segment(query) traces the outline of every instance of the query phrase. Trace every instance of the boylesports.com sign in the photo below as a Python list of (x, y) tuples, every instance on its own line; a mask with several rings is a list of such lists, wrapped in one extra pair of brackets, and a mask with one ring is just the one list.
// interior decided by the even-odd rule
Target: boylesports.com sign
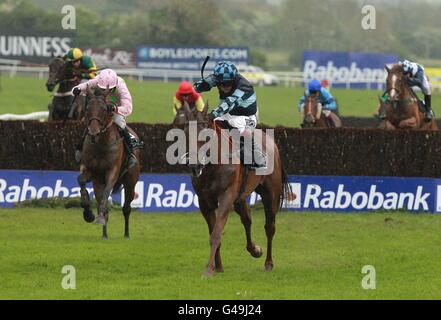
[(397, 63), (398, 59), (396, 55), (376, 53), (342, 52), (314, 51), (304, 51), (302, 67), (303, 82), (308, 83), (311, 79), (327, 80), (331, 83), (333, 87), (347, 87), (348, 82), (351, 88), (367, 88), (369, 84), (373, 84), (385, 82), (387, 74), (384, 68), (385, 64)]
[[(291, 210), (308, 211), (336, 211), (351, 212), (377, 210), (405, 210), (437, 213), (441, 211), (441, 179), (416, 178), (373, 177), (302, 176), (290, 176), (289, 179), (294, 197), (292, 201), (287, 202), (283, 205)], [(34, 198), (63, 197), (80, 197), (80, 189), (76, 180), (78, 172), (50, 171), (0, 170), (0, 207), (12, 207), (15, 203)], [(180, 174), (142, 174), (136, 186), (136, 198), (131, 205), (145, 212), (172, 211), (196, 211), (199, 207), (198, 198), (192, 187), (190, 175)], [(124, 201), (123, 193), (112, 194), (112, 201), (119, 203)], [(248, 199), (248, 203), (253, 205), (261, 199), (254, 192)], [(93, 198), (93, 189), (90, 184), (88, 190)]]
[(206, 70), (212, 71), (216, 63), (220, 61), (227, 60), (237, 64), (248, 64), (249, 56), (248, 48), (244, 47), (187, 47), (157, 46), (139, 46), (136, 51), (136, 57), (137, 67), (142, 68), (174, 69), (195, 70), (200, 70), (204, 61), (207, 56), (210, 56), (210, 59), (206, 66)]

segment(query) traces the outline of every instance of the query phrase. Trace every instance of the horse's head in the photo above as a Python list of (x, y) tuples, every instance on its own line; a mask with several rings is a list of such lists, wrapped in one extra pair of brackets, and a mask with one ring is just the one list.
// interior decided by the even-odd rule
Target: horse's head
[(173, 127), (180, 128), (184, 128), (185, 124), (189, 121), (194, 119), (195, 117), (195, 112), (191, 111), (190, 107), (186, 101), (184, 101), (183, 106), (179, 109), (174, 106), (176, 113), (175, 117), (172, 123)]
[(409, 89), (406, 83), (406, 77), (403, 73), (403, 69), (401, 65), (395, 64), (390, 68), (385, 65), (385, 68), (388, 74), (386, 81), (386, 89), (393, 107), (395, 107), (398, 102), (406, 98), (409, 93)]
[[(197, 153), (204, 143), (206, 141), (199, 141), (198, 137), (203, 130), (213, 126), (213, 123), (209, 120), (207, 116), (208, 106), (208, 101), (207, 101), (202, 111), (191, 111), (188, 104), (184, 104), (179, 110), (181, 115), (179, 121), (184, 123), (183, 128), (185, 133), (187, 146), (190, 146), (190, 140), (190, 135), (194, 135), (191, 138), (197, 142)], [(194, 175), (198, 176), (201, 174), (204, 163), (200, 163), (196, 153), (195, 161), (196, 159), (196, 163), (190, 163), (189, 165)], [(192, 160), (187, 152), (187, 161)]]
[(48, 79), (46, 83), (47, 90), (51, 92), (52, 92), (55, 86), (60, 82), (66, 78), (66, 67), (65, 62), (62, 57), (58, 56), (58, 57), (53, 58), (48, 65), (49, 67), (49, 74)]
[(318, 107), (319, 101), (319, 99), (318, 92), (307, 97), (305, 95), (305, 102), (303, 112), (303, 122), (302, 126), (307, 128), (310, 127), (314, 127), (319, 118), (320, 118), (321, 112)]
[(102, 134), (106, 132), (110, 125), (113, 113), (112, 108), (107, 102), (107, 97), (109, 93), (109, 89), (103, 90), (98, 90), (98, 89), (93, 92), (89, 89), (87, 91), (88, 102), (86, 114), (85, 118), (87, 125), (87, 135), (92, 137), (92, 142), (94, 142), (95, 138)]

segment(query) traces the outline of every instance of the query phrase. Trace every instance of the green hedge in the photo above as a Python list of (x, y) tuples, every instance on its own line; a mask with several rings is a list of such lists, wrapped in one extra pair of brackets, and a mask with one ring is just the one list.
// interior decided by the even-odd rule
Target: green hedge
[[(276, 141), (280, 149), (284, 166), (290, 174), (315, 175), (330, 175), (381, 176), (436, 177), (440, 176), (441, 132), (423, 131), (387, 131), (371, 128), (313, 129), (302, 129), (275, 127)], [(68, 170), (78, 170), (79, 166), (74, 160), (74, 150), (84, 129), (84, 124), (69, 122), (64, 126), (60, 123), (50, 123), (34, 121), (0, 121), (0, 168), (5, 169)], [(171, 125), (135, 123), (129, 124), (144, 141), (145, 147), (141, 153), (142, 171), (150, 173), (166, 173), (189, 172), (184, 165), (169, 165), (165, 159), (166, 151), (170, 143), (165, 141), (166, 134)]]

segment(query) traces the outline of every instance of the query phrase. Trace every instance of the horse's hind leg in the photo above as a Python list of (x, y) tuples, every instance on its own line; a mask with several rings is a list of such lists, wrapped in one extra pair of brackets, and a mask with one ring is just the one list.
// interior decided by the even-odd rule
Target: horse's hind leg
[(245, 229), (247, 245), (247, 249), (253, 257), (258, 258), (262, 256), (262, 250), (260, 246), (254, 244), (251, 237), (251, 225), (252, 223), (251, 214), (245, 199), (240, 199), (234, 203), (234, 207), (235, 211), (240, 215), (241, 221)]
[(131, 202), (133, 201), (135, 192), (134, 190), (135, 186), (131, 184), (132, 185), (124, 185), (124, 191), (125, 197), (124, 204), (122, 210), (124, 216), (125, 222), (124, 237), (128, 239), (129, 237), (129, 219), (131, 212)]
[[(209, 236), (211, 236), (214, 226), (216, 222), (216, 218), (215, 207), (210, 207), (200, 196), (199, 204), (201, 212), (203, 216), (207, 223), (209, 232)], [(217, 250), (216, 249), (215, 262), (215, 271), (218, 272), (223, 272), (223, 268), (221, 259), (220, 250), (221, 244), (219, 244), (219, 246)]]
[(83, 211), (83, 217), (85, 221), (89, 223), (93, 221), (94, 221), (95, 217), (90, 207), (90, 201), (89, 194), (86, 188), (86, 183), (90, 181), (90, 175), (86, 170), (82, 170), (80, 175), (76, 178), (80, 186), (81, 201), (81, 205), (84, 210)]

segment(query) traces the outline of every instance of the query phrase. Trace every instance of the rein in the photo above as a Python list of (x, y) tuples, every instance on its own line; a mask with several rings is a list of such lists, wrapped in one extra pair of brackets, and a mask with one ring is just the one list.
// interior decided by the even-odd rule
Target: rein
[(94, 135), (90, 134), (89, 130), (87, 130), (87, 135), (92, 137), (96, 137), (104, 133), (112, 126), (113, 122), (113, 120), (112, 120), (105, 125), (100, 119), (96, 117), (91, 117), (88, 122), (87, 126), (88, 128), (93, 120), (98, 121), (101, 127), (100, 131), (96, 134)]

